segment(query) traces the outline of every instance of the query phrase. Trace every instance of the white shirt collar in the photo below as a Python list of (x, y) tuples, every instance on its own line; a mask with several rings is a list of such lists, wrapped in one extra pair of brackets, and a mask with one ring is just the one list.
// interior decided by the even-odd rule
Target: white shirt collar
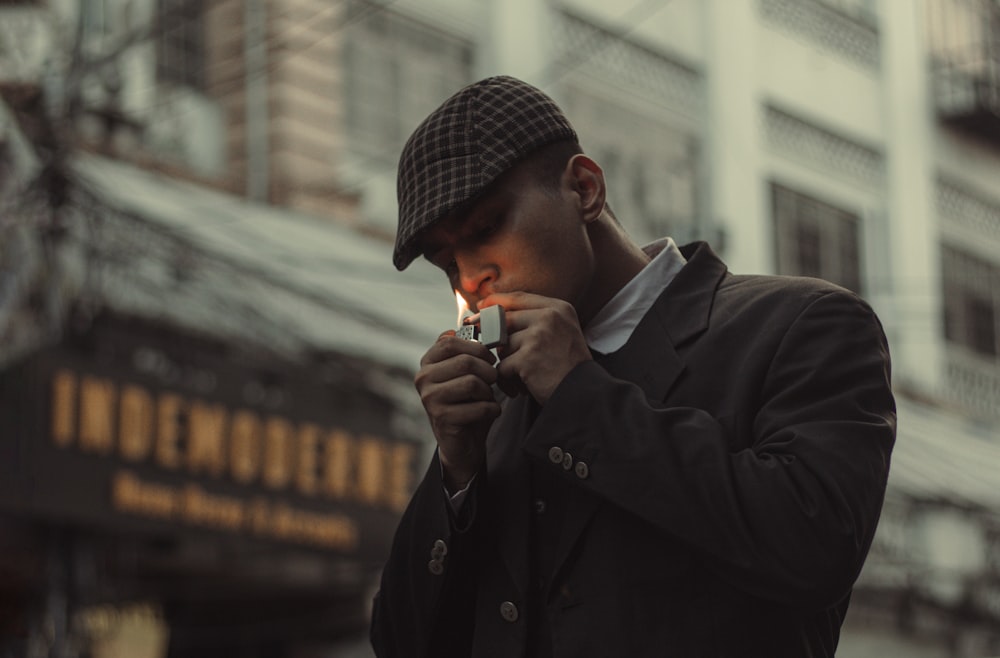
[(687, 262), (672, 238), (667, 237), (656, 241), (644, 247), (644, 251), (652, 256), (652, 260), (603, 307), (584, 329), (584, 335), (591, 349), (607, 354), (616, 351), (626, 344), (636, 327), (663, 291)]

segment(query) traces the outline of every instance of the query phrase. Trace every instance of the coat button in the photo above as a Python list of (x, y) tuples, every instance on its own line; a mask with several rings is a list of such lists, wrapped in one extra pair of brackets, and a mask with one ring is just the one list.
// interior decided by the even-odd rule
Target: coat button
[(589, 467), (586, 463), (582, 461), (578, 461), (575, 466), (575, 472), (579, 479), (586, 479), (589, 475)]
[(443, 574), (444, 570), (443, 561), (436, 559), (432, 559), (428, 564), (428, 568), (431, 573), (436, 576), (439, 576)]
[(509, 601), (504, 601), (500, 606), (500, 613), (503, 619), (509, 622), (516, 622), (519, 616), (518, 610), (515, 604)]
[(557, 446), (552, 446), (548, 452), (548, 456), (551, 462), (555, 464), (560, 464), (563, 462), (564, 454), (562, 449)]
[(573, 466), (573, 458), (570, 452), (565, 452), (561, 463), (564, 470), (570, 470)]
[(432, 559), (440, 561), (447, 553), (447, 545), (443, 540), (439, 539), (435, 541), (431, 550), (431, 555)]
[(536, 499), (534, 502), (534, 508), (536, 513), (541, 514), (545, 512), (546, 508), (546, 504), (545, 500), (541, 499)]

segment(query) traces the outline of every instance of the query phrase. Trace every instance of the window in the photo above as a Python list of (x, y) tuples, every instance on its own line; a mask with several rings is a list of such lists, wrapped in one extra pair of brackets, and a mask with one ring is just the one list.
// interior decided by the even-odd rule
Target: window
[(937, 0), (926, 5), (926, 18), (928, 45), (932, 58), (940, 64), (956, 66), (965, 71), (982, 71), (994, 64), (1000, 50), (1000, 4), (994, 0)]
[(100, 38), (109, 34), (112, 30), (111, 22), (112, 16), (107, 5), (107, 0), (81, 0), (80, 7), (81, 16), (80, 19), (83, 23), (83, 30), (87, 37), (94, 38)]
[(158, 0), (157, 9), (157, 22), (155, 31), (157, 47), (157, 79), (162, 82), (203, 89), (205, 82), (204, 74), (205, 64), (204, 3), (199, 0)]
[(571, 84), (559, 99), (567, 115), (577, 130), (582, 146), (604, 169), (608, 187), (608, 202), (617, 217), (636, 240), (644, 242), (670, 235), (682, 243), (697, 236), (698, 222), (697, 173), (700, 144), (695, 136), (664, 121), (658, 108), (643, 112), (588, 90), (581, 85)]
[(1000, 4), (994, 0), (938, 0), (926, 4), (927, 41), (934, 78), (934, 99), (941, 118), (958, 127), (970, 130), (995, 142), (1000, 134), (1000, 121), (997, 116), (997, 101), (1000, 97)]
[(344, 96), (346, 103), (346, 127), (351, 150), (374, 162), (394, 165), (405, 141), (420, 122), (445, 99), (472, 81), (472, 46), (467, 41), (385, 10), (372, 7), (361, 1), (352, 4), (344, 47)]
[(780, 274), (807, 276), (825, 279), (856, 292), (861, 293), (861, 283), (859, 235), (859, 219), (854, 214), (777, 184), (772, 184), (772, 197), (776, 242), (777, 269)]
[(942, 255), (945, 336), (948, 341), (965, 347), (977, 353), (994, 357), (1000, 354), (1000, 283), (1000, 266), (951, 246), (944, 245)]

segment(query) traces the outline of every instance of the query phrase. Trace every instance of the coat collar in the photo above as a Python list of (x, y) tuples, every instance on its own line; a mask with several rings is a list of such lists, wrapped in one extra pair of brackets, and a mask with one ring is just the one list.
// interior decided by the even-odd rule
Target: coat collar
[(725, 265), (704, 241), (683, 246), (681, 250), (688, 262), (677, 274), (636, 328), (626, 344), (614, 353), (598, 357), (598, 362), (614, 377), (630, 381), (642, 387), (648, 399), (657, 402), (662, 401), (684, 366), (677, 353), (677, 349), (707, 330), (715, 292), (726, 272)]

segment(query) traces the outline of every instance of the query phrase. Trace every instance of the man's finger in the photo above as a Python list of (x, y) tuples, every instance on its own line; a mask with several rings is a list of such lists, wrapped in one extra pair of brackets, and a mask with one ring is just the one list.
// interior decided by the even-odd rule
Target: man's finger
[(414, 381), (418, 388), (425, 384), (431, 384), (442, 383), (468, 375), (472, 375), (490, 385), (496, 381), (496, 374), (492, 362), (496, 360), (491, 353), (489, 361), (477, 356), (464, 354), (452, 357), (442, 361), (427, 363), (423, 365), (417, 373)]
[(472, 375), (466, 376), (441, 383), (431, 383), (420, 388), (419, 392), (422, 401), (429, 411), (435, 412), (448, 406), (471, 401), (490, 401), (494, 399), (491, 385)]
[(480, 300), (477, 304), (477, 309), (481, 311), (490, 306), (499, 305), (504, 307), (505, 312), (520, 309), (541, 308), (549, 306), (555, 303), (561, 303), (560, 300), (532, 293), (517, 291), (516, 292), (494, 293)]
[(452, 405), (444, 412), (435, 417), (436, 424), (440, 427), (455, 428), (463, 430), (468, 426), (481, 422), (495, 420), (501, 414), (501, 406), (494, 401), (473, 401), (465, 403)]
[(458, 338), (452, 329), (440, 335), (438, 339), (424, 355), (420, 362), (421, 367), (445, 361), (463, 354), (472, 356), (491, 365), (495, 360), (493, 354), (484, 346), (480, 343)]

